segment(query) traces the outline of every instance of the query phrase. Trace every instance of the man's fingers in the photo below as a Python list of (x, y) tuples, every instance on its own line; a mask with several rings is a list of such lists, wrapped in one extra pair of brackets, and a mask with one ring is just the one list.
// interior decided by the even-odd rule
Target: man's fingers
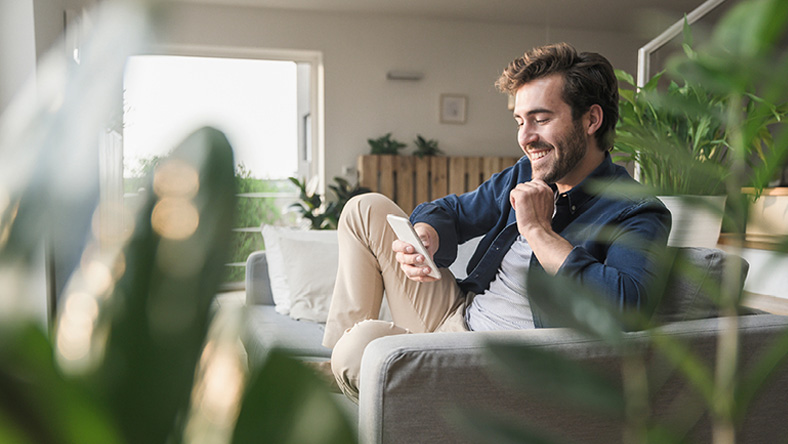
[(415, 248), (410, 244), (398, 239), (392, 242), (392, 250), (398, 253), (406, 253), (411, 254), (415, 252)]
[(425, 260), (421, 254), (410, 254), (398, 252), (395, 257), (397, 261), (401, 264), (406, 265), (413, 265), (417, 266), (423, 264)]
[(420, 282), (430, 282), (438, 280), (428, 275), (429, 271), (430, 271), (428, 267), (423, 267), (400, 264), (403, 271), (409, 279)]

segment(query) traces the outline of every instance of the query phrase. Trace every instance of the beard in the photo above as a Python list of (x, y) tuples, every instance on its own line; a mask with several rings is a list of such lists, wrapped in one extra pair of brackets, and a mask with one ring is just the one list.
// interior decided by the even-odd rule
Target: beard
[(544, 142), (538, 142), (529, 146), (536, 148), (552, 148), (553, 152), (554, 160), (551, 164), (533, 170), (532, 175), (533, 178), (541, 179), (550, 184), (555, 183), (567, 175), (578, 165), (585, 155), (587, 149), (583, 129), (579, 120), (574, 121), (572, 129), (554, 145)]

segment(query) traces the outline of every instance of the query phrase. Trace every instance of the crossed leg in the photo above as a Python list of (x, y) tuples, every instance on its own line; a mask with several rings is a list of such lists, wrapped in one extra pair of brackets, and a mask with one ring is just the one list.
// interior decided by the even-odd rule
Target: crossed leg
[[(441, 269), (442, 278), (435, 282), (423, 283), (409, 280), (400, 268), (391, 246), (396, 237), (386, 221), (386, 214), (406, 215), (395, 203), (383, 195), (371, 193), (355, 197), (347, 203), (340, 218), (338, 230), (339, 248), (339, 260), (337, 277), (323, 340), (323, 345), (332, 349), (332, 370), (342, 390), (352, 399), (357, 400), (361, 357), (366, 344), (379, 337), (395, 334), (434, 332), (463, 304), (465, 298), (449, 269)], [(381, 306), (385, 290), (393, 322), (375, 321)]]

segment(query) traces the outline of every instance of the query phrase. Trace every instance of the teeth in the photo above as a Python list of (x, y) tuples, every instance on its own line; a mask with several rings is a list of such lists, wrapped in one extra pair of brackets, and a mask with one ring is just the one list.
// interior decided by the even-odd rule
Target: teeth
[(536, 160), (546, 156), (548, 152), (548, 150), (544, 150), (546, 151), (539, 151), (533, 152), (533, 151), (529, 153), (532, 160)]

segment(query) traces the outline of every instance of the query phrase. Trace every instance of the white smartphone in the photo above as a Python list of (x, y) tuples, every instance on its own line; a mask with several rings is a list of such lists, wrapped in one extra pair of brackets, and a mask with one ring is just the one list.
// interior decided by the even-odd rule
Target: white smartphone
[(415, 230), (409, 219), (404, 217), (388, 214), (387, 221), (392, 228), (399, 239), (410, 244), (415, 248), (416, 252), (422, 255), (425, 259), (424, 265), (430, 268), (429, 276), (437, 279), (441, 279), (441, 274)]

